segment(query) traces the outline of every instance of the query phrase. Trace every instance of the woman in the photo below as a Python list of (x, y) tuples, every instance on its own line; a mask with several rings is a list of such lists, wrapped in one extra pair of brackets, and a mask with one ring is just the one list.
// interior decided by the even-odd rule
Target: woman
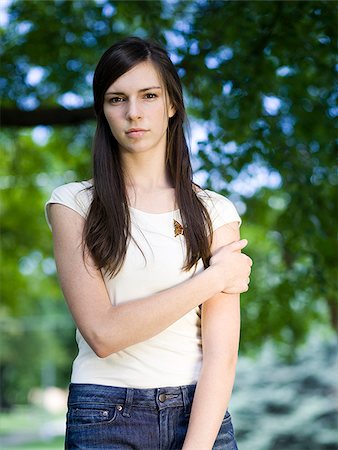
[(181, 84), (175, 69), (166, 52), (156, 43), (132, 37), (114, 45), (105, 52), (98, 63), (93, 79), (94, 101), (97, 123), (93, 154), (93, 179), (64, 185), (55, 189), (46, 205), (47, 220), (53, 231), (55, 257), (62, 290), (76, 324), (79, 353), (73, 364), (67, 415), (66, 448), (100, 449), (179, 450), (237, 449), (231, 419), (227, 409), (234, 381), (240, 327), (239, 294), (248, 289), (251, 259), (239, 251), (248, 243), (239, 239), (240, 218), (231, 202), (216, 192), (201, 190), (193, 181), (188, 149), (183, 132), (185, 113)]

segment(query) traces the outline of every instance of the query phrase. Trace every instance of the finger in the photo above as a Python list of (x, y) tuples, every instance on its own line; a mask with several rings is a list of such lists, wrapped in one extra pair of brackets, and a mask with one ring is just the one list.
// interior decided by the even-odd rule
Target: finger
[(241, 240), (230, 243), (229, 246), (232, 251), (235, 251), (243, 249), (248, 243), (249, 242), (245, 239), (241, 239)]
[(242, 290), (241, 293), (245, 293), (246, 292), (249, 290), (249, 286), (247, 285), (248, 284), (244, 285)]
[(253, 262), (251, 258), (244, 253), (241, 253), (241, 255), (245, 258), (245, 262), (251, 267), (253, 264)]
[(226, 294), (239, 294), (247, 292), (249, 288), (248, 284), (244, 283), (240, 284), (242, 285), (238, 285), (236, 286), (231, 288), (227, 288), (227, 290), (223, 290), (222, 292)]

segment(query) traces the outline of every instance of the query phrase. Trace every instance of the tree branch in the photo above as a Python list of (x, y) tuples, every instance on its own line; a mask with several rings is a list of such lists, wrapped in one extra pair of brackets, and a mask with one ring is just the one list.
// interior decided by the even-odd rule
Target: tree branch
[(2, 107), (0, 113), (0, 122), (2, 127), (32, 127), (40, 125), (76, 125), (86, 121), (95, 119), (94, 111), (92, 107), (68, 110), (62, 107), (39, 108), (32, 111), (26, 111), (15, 108)]

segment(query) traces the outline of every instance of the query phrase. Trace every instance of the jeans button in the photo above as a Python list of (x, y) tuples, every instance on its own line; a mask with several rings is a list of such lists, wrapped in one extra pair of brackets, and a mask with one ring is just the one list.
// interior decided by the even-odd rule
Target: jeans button
[(118, 411), (122, 411), (123, 407), (121, 405), (117, 405), (116, 407)]
[(160, 399), (158, 400), (162, 403), (165, 402), (167, 397), (166, 398), (166, 394), (162, 393), (163, 394), (160, 394), (158, 398)]

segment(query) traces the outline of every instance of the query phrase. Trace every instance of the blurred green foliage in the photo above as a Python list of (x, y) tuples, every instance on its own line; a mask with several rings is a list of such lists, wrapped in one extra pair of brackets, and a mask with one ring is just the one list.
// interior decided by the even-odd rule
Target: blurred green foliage
[[(13, 108), (18, 119), (29, 111), (34, 122), (33, 112), (45, 108), (56, 108), (55, 114), (62, 114), (65, 108), (79, 110), (92, 105), (91, 80), (96, 63), (103, 51), (119, 38), (129, 35), (155, 38), (167, 47), (179, 71), (185, 91), (188, 113), (202, 128), (206, 136), (201, 138), (194, 160), (196, 176), (205, 180), (203, 187), (214, 189), (227, 195), (236, 203), (243, 218), (242, 235), (251, 241), (247, 251), (254, 260), (251, 289), (242, 299), (242, 352), (257, 350), (268, 338), (276, 342), (282, 354), (290, 356), (296, 345), (304, 341), (312, 328), (320, 326), (329, 332), (337, 327), (338, 318), (337, 285), (337, 251), (335, 235), (337, 220), (337, 172), (335, 148), (335, 107), (336, 3), (328, 1), (259, 2), (233, 1), (146, 2), (140, 1), (31, 1), (12, 1), (7, 10), (9, 21), (0, 31), (2, 44), (0, 81), (3, 120), (6, 124), (6, 108)], [(2, 405), (23, 402), (30, 387), (40, 382), (67, 385), (71, 363), (75, 350), (73, 325), (59, 290), (52, 254), (52, 242), (43, 213), (43, 206), (53, 188), (65, 182), (90, 178), (90, 147), (95, 124), (89, 120), (75, 126), (41, 126), (42, 122), (32, 123), (31, 127), (10, 126), (2, 128), (0, 168), (2, 242), (1, 246), (2, 270), (0, 318), (2, 330), (1, 361)]]

